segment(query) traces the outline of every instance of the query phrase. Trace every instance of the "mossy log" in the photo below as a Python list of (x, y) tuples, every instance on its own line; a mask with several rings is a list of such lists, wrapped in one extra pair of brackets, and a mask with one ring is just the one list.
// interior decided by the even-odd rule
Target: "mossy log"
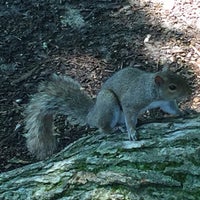
[(166, 119), (161, 122), (149, 123), (140, 126), (138, 129), (140, 136), (140, 140), (136, 142), (131, 141), (127, 141), (127, 135), (120, 132), (116, 132), (112, 134), (104, 135), (97, 132), (82, 138), (65, 148), (64, 150), (45, 161), (38, 162), (0, 175), (0, 199), (53, 199), (82, 200), (99, 199), (106, 200), (115, 199), (119, 200), (123, 199), (138, 200), (156, 200), (164, 199), (169, 200), (174, 199), (195, 200), (200, 199), (200, 114), (182, 118), (176, 118)]

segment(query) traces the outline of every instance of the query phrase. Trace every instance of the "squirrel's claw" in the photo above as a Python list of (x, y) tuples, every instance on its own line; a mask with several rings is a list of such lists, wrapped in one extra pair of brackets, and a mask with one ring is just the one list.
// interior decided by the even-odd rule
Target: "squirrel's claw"
[(138, 140), (139, 136), (136, 130), (134, 129), (135, 130), (128, 131), (128, 136), (129, 140), (134, 141)]

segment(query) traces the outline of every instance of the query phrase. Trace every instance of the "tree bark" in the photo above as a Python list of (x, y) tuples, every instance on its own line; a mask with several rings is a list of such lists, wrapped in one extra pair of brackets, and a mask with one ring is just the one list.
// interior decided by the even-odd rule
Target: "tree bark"
[(174, 118), (166, 119), (161, 122), (149, 123), (138, 127), (138, 131), (140, 135), (140, 140), (135, 142), (131, 141), (127, 141), (127, 135), (120, 132), (104, 135), (97, 132), (88, 136), (82, 138), (67, 147), (61, 152), (47, 160), (32, 164), (0, 175), (0, 199), (68, 199), (77, 199), (81, 200), (100, 199), (104, 200), (111, 199), (157, 200), (164, 199), (185, 199), (195, 200), (200, 199), (200, 114), (189, 116), (186, 118)]

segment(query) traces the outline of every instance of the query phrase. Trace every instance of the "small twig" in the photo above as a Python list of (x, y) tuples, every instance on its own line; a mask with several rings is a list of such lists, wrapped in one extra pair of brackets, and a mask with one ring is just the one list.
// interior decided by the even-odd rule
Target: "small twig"
[(14, 85), (26, 79), (32, 75), (34, 71), (35, 72), (37, 68), (38, 70), (38, 67), (36, 67), (34, 68), (30, 71), (23, 75), (19, 78), (11, 82), (13, 83), (10, 84)]
[(200, 52), (197, 48), (192, 45), (191, 46), (198, 55), (200, 56)]

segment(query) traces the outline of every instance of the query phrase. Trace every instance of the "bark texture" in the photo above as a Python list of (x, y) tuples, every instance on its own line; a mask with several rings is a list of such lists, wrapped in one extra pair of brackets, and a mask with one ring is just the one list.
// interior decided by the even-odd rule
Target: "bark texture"
[(138, 200), (183, 199), (196, 200), (200, 199), (200, 114), (185, 118), (169, 119), (158, 122), (145, 124), (139, 127), (140, 141), (135, 142), (127, 141), (127, 135), (123, 133), (118, 132), (108, 135), (103, 135), (97, 132), (86, 137), (80, 139), (67, 147), (61, 152), (47, 160), (29, 165), (0, 175), (0, 199), (53, 199), (82, 200), (99, 199), (106, 200), (114, 199), (119, 200), (123, 199)]

